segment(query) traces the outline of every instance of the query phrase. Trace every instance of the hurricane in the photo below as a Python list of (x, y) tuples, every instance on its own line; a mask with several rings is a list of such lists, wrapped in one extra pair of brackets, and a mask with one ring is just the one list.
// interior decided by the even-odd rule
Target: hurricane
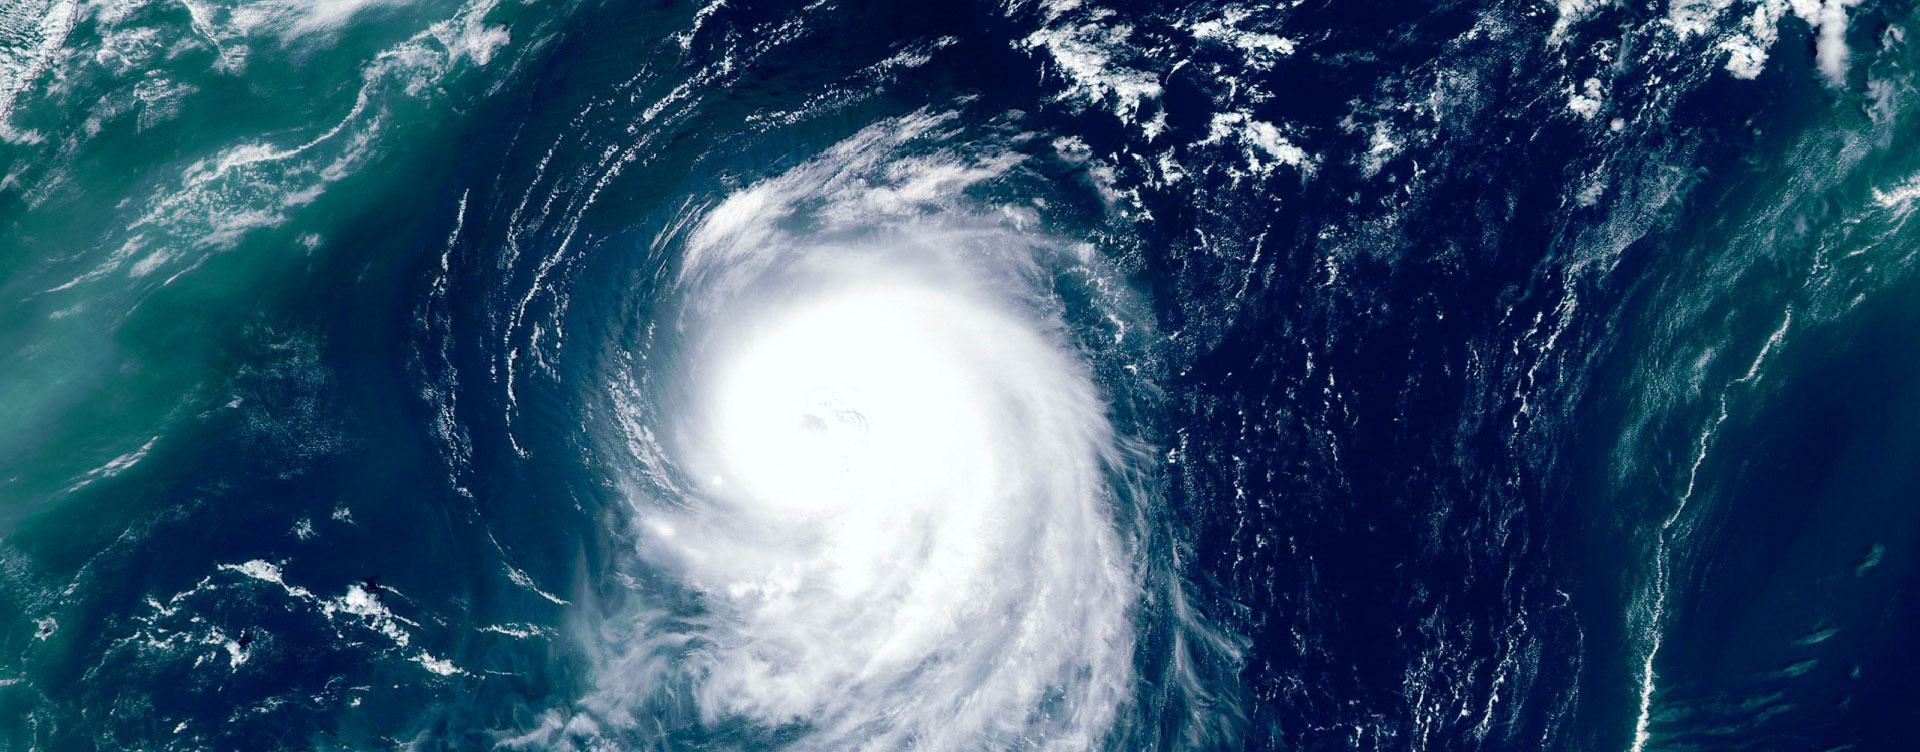
[(954, 154), (939, 132), (953, 117), (921, 113), (861, 131), (818, 158), (694, 208), (653, 243), (680, 247), (644, 327), (637, 312), (609, 378), (611, 472), (625, 489), (635, 566), (667, 579), (692, 609), (647, 594), (611, 616), (619, 625), (603, 699), (612, 707), (678, 698), (708, 724), (735, 717), (791, 732), (794, 749), (1087, 748), (1105, 736), (1129, 701), (1138, 621), (1172, 622), (1170, 630), (1206, 629), (1178, 611), (1180, 592), (1153, 580), (1146, 451), (1109, 420), (1108, 396), (1094, 384), (1092, 343), (1074, 341), (1066, 316), (1101, 317), (1121, 345), (1136, 317), (1081, 244), (1041, 231), (1033, 206), (984, 204), (964, 198), (966, 189), (1019, 168), (1016, 154)]
[(1233, 750), (1906, 750), (1916, 735), (1919, 389), (1920, 5), (1902, 0), (1490, 0), (1486, 2), (995, 0), (0, 0), (0, 750), (700, 750), (714, 752), (1209, 752)]

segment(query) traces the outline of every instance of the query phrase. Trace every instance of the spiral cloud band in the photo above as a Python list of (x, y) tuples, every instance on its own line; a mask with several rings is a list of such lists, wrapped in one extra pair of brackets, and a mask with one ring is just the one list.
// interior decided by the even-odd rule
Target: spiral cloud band
[(702, 726), (759, 728), (800, 749), (1087, 749), (1104, 745), (1133, 695), (1143, 571), (1125, 465), (1138, 461), (1121, 440), (1085, 356), (1069, 342), (1048, 270), (1070, 247), (1035, 232), (1032, 208), (970, 208), (967, 188), (1014, 168), (1017, 157), (902, 153), (940, 125), (941, 117), (921, 116), (861, 133), (815, 160), (723, 198), (690, 226), (671, 295), (673, 332), (650, 339), (645, 372), (623, 381), (626, 439), (646, 477), (633, 495), (636, 565), (685, 592), (684, 605), (638, 607), (633, 618), (647, 653), (672, 652), (671, 661), (641, 660), (626, 652), (602, 668), (602, 684), (627, 697), (674, 687)]

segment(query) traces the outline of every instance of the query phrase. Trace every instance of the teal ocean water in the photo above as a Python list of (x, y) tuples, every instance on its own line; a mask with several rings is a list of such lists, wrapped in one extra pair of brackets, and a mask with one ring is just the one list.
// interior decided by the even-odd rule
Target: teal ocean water
[(0, 749), (1585, 750), (1901, 750), (1920, 732), (1920, 348), (1919, 7), (1891, 0), (1724, 0), (1440, 2), (660, 2), (504, 0), (0, 0)]

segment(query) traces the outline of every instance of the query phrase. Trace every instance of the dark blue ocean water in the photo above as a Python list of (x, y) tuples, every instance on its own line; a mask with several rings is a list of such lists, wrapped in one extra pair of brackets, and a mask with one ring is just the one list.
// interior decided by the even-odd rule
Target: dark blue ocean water
[[(1920, 206), (1913, 7), (1899, 2), (1819, 3), (1147, 3), (625, 2), (23, 3), (0, 20), (0, 749), (95, 749), (1906, 749), (1915, 733), (1920, 391), (1912, 218)], [(868, 505), (810, 495), (815, 476), (785, 448), (733, 468), (757, 505), (739, 507), (700, 461), (701, 436), (757, 447), (702, 407), (708, 389), (736, 397), (819, 373), (891, 373), (926, 347), (967, 352), (949, 392), (897, 378), (861, 388), (956, 422), (888, 426), (881, 407), (831, 404), (807, 429), (910, 438), (873, 450), (905, 478), (1010, 478), (997, 493), (921, 489)], [(807, 322), (809, 296), (897, 284), (916, 279), (901, 305), (760, 341), (734, 319)], [(729, 392), (731, 346), (783, 353)]]

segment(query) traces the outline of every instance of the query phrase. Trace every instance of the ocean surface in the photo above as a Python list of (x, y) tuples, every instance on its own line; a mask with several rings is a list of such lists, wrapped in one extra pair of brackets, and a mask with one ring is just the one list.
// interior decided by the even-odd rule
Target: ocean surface
[(1920, 5), (1894, 0), (1279, 0), (1252, 2), (732, 0), (0, 0), (0, 750), (1909, 750), (1920, 732), (1920, 41)]

